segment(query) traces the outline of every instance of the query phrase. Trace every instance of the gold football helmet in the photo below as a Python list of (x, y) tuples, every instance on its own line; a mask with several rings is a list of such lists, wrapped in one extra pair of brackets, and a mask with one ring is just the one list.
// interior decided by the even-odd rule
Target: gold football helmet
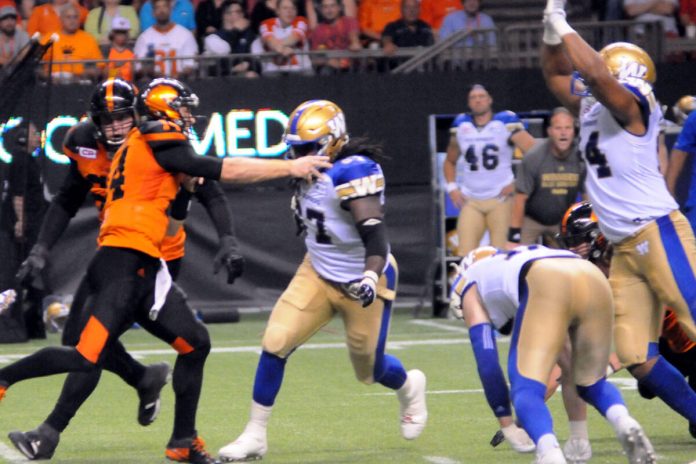
[(290, 115), (288, 125), (283, 136), (283, 141), (289, 145), (291, 158), (304, 156), (314, 151), (319, 155), (326, 155), (332, 160), (337, 156), (341, 149), (349, 140), (347, 132), (344, 113), (339, 106), (329, 100), (310, 100), (299, 105)]
[(672, 108), (676, 121), (679, 125), (683, 125), (689, 115), (696, 107), (696, 96), (687, 95), (680, 98), (677, 102)]
[(59, 301), (55, 301), (47, 306), (45, 310), (44, 309), (43, 320), (46, 328), (50, 333), (62, 332), (67, 320), (70, 310), (67, 305)]
[(186, 127), (192, 118), (190, 111), (182, 115), (182, 108), (192, 109), (198, 106), (199, 102), (197, 95), (193, 93), (187, 85), (173, 78), (158, 78), (150, 82), (141, 96), (141, 101), (146, 114), (157, 119), (165, 119), (173, 122), (182, 127)]
[(483, 246), (475, 249), (469, 252), (462, 260), (460, 265), (463, 270), (466, 270), (470, 267), (475, 263), (481, 260), (489, 257), (494, 255), (500, 251), (496, 248), (491, 246)]
[(603, 59), (612, 75), (617, 78), (620, 82), (625, 83), (637, 88), (643, 95), (647, 95), (652, 92), (652, 86), (656, 80), (656, 69), (653, 61), (649, 55), (641, 48), (633, 44), (625, 42), (616, 42), (602, 48), (599, 53)]

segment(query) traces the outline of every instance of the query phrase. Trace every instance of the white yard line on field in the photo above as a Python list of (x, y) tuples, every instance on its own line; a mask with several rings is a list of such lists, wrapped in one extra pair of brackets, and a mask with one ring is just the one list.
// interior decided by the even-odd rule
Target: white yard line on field
[(461, 326), (455, 326), (436, 321), (421, 319), (416, 319), (408, 321), (410, 322), (408, 323), (417, 325), (431, 327), (446, 331), (459, 333), (463, 333), (467, 334), (468, 330), (463, 325), (463, 321)]
[(439, 456), (423, 456), (424, 460), (428, 462), (434, 464), (460, 464), (460, 461), (452, 459), (447, 457)]
[(1, 442), (0, 443), (0, 456), (6, 463), (10, 464), (14, 464), (25, 463), (29, 462), (24, 456), (24, 455)]

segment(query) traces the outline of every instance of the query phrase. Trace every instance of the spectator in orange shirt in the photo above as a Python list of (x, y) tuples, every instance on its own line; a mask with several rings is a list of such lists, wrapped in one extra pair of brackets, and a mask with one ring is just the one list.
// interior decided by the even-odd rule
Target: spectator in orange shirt
[(129, 37), (131, 29), (131, 25), (129, 20), (123, 17), (115, 16), (111, 23), (111, 31), (109, 35), (111, 46), (107, 57), (109, 61), (107, 68), (109, 78), (118, 77), (128, 81), (133, 81), (133, 61), (127, 61), (135, 59), (135, 54), (128, 47)]
[(420, 6), (421, 12), (419, 18), (429, 24), (433, 30), (436, 36), (446, 15), (462, 9), (462, 5), (461, 0), (422, 0)]
[(51, 0), (51, 2), (38, 6), (34, 7), (27, 23), (27, 33), (31, 36), (38, 31), (44, 37), (48, 36), (54, 33), (59, 33), (62, 28), (60, 14), (62, 8), (66, 5), (70, 4), (76, 8), (79, 16), (78, 21), (78, 27), (83, 24), (89, 11), (73, 0)]
[[(58, 34), (58, 39), (52, 47), (53, 61), (51, 72), (54, 76), (62, 80), (71, 81), (86, 78), (97, 78), (100, 70), (94, 65), (74, 64), (60, 64), (61, 61), (78, 60), (99, 60), (103, 59), (102, 55), (97, 42), (89, 33), (79, 29), (80, 17), (78, 6), (71, 3), (66, 5), (60, 10), (61, 30)], [(50, 54), (51, 50), (46, 53)]]
[(359, 4), (359, 22), (362, 35), (366, 38), (368, 42), (375, 42), (379, 44), (384, 27), (389, 23), (400, 19), (401, 15), (401, 0), (362, 0)]

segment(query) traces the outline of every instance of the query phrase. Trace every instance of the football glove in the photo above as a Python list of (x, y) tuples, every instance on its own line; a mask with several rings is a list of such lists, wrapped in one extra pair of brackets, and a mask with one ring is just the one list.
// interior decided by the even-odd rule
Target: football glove
[(353, 299), (361, 301), (363, 309), (369, 306), (376, 300), (376, 287), (379, 277), (374, 271), (368, 271), (363, 272), (363, 277), (349, 282), (347, 289), (348, 295)]
[(28, 256), (21, 265), (15, 277), (21, 286), (31, 286), (34, 281), (39, 278), (42, 271), (46, 266), (48, 251), (46, 247), (37, 243), (32, 248)]
[(227, 281), (228, 284), (233, 284), (236, 279), (242, 275), (245, 267), (245, 260), (238, 252), (236, 238), (232, 236), (227, 235), (220, 238), (220, 247), (214, 259), (214, 274), (217, 274), (223, 266), (226, 268), (228, 274)]
[(12, 305), (16, 299), (16, 292), (12, 288), (0, 293), (0, 315)]

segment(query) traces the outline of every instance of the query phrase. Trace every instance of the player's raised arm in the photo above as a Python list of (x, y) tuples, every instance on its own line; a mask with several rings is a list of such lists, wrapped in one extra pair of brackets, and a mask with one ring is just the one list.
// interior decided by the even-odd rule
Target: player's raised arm
[[(647, 81), (649, 77), (650, 68), (654, 69), (652, 62), (644, 64), (643, 69), (622, 69), (620, 62), (612, 63), (607, 55), (608, 47), (603, 50), (604, 57), (592, 48), (567, 22), (564, 9), (566, 0), (549, 0), (544, 14), (545, 21), (560, 39), (564, 50), (574, 69), (579, 73), (592, 95), (609, 110), (624, 128), (635, 134), (643, 134), (646, 129), (643, 119), (643, 108), (640, 103), (644, 96), (650, 93), (652, 89)], [(639, 52), (645, 53), (636, 46), (635, 54)], [(629, 90), (624, 84), (630, 85), (635, 91)], [(554, 85), (561, 85), (558, 81)]]

